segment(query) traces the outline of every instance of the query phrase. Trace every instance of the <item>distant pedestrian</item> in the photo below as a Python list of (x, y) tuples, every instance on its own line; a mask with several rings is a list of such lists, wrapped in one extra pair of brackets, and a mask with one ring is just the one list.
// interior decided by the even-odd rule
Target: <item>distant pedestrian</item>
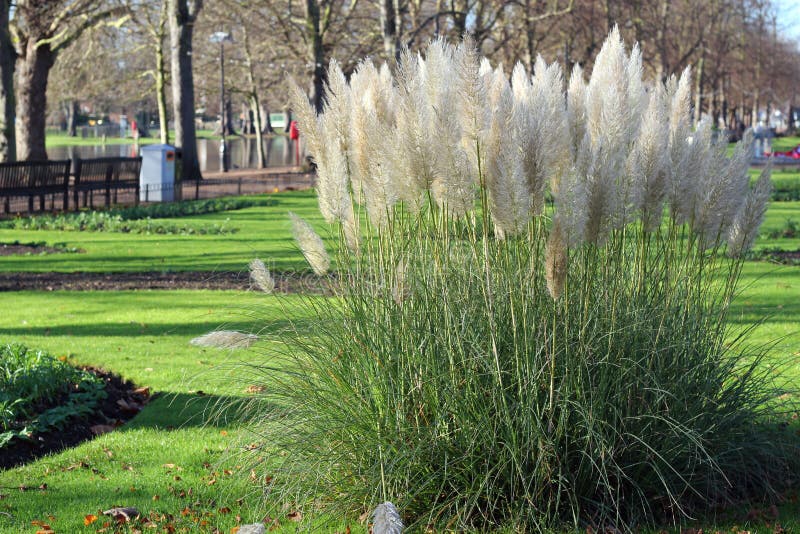
[(292, 120), (290, 124), (289, 130), (289, 134), (290, 140), (292, 140), (295, 147), (296, 159), (296, 166), (300, 165), (299, 137), (299, 130), (298, 125), (296, 120)]

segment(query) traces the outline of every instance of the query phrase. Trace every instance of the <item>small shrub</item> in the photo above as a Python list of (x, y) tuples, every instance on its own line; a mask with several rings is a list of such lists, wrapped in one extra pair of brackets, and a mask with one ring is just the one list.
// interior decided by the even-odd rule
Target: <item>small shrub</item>
[[(405, 54), (396, 77), (363, 61), (348, 82), (336, 63), (331, 64), (326, 108), (318, 117), (296, 87), (293, 105), (315, 160), (320, 211), (338, 235), (338, 299), (307, 301), (315, 320), (275, 335), (286, 349), (266, 363), (246, 366), (249, 381), (265, 376), (262, 396), (254, 403), (254, 428), (270, 446), (287, 454), (279, 468), (269, 465), (270, 505), (355, 518), (387, 499), (395, 504), (411, 528), (545, 530), (567, 524), (616, 529), (681, 517), (708, 507), (776, 493), (798, 466), (798, 441), (787, 428), (773, 367), (727, 328), (727, 314), (746, 252), (757, 235), (771, 190), (768, 171), (749, 189), (750, 136), (727, 158), (725, 140), (714, 141), (709, 121), (690, 129), (689, 72), (645, 92), (638, 49), (628, 56), (615, 29), (602, 48), (588, 83), (576, 67), (564, 95), (560, 67), (537, 59), (532, 78), (518, 65), (510, 78), (480, 60), (470, 44), (431, 43), (424, 58)], [(555, 199), (552, 211), (543, 207), (548, 189)]]
[(72, 418), (90, 414), (94, 411), (99, 400), (106, 397), (102, 381), (93, 374), (76, 368), (55, 358), (46, 352), (32, 350), (20, 344), (2, 344), (0, 348), (0, 450), (14, 439), (28, 439), (35, 433), (41, 433), (56, 428), (61, 428)]

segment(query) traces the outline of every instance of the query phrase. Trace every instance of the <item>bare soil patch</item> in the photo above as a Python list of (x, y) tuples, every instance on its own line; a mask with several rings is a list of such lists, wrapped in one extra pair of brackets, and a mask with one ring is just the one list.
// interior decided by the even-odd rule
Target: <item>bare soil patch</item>
[[(236, 272), (221, 271), (217, 272), (172, 272), (168, 273), (156, 272), (134, 273), (0, 273), (0, 291), (40, 290), (44, 291), (71, 290), (81, 291), (88, 290), (120, 290), (161, 289), (166, 290), (179, 289), (245, 290), (252, 289), (248, 272)], [(317, 294), (330, 292), (329, 282), (313, 275), (297, 273), (275, 275), (277, 293), (312, 293)]]
[(98, 376), (104, 382), (107, 398), (99, 401), (97, 410), (92, 414), (85, 417), (70, 419), (63, 429), (33, 435), (30, 440), (16, 439), (3, 449), (0, 455), (0, 470), (23, 464), (48, 454), (73, 447), (98, 435), (112, 430), (133, 418), (150, 399), (150, 391), (145, 388), (138, 388), (132, 383), (102, 369), (89, 367), (82, 367)]

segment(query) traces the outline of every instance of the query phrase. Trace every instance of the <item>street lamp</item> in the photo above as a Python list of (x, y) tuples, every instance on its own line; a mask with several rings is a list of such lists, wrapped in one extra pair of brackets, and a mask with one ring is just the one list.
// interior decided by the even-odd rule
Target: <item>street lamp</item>
[(231, 34), (227, 32), (218, 31), (211, 35), (210, 41), (214, 43), (219, 43), (220, 47), (220, 107), (221, 129), (221, 141), (219, 153), (222, 170), (224, 172), (228, 171), (225, 118), (226, 110), (225, 105), (224, 72), (224, 43), (233, 41)]

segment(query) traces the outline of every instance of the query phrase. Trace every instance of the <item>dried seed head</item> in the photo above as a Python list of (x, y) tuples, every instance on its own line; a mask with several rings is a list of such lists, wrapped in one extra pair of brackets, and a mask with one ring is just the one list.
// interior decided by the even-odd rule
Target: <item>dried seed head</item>
[(728, 254), (733, 257), (738, 257), (749, 250), (758, 234), (758, 229), (763, 221), (772, 188), (771, 177), (771, 167), (767, 166), (762, 172), (759, 178), (747, 195), (744, 202), (731, 227), (728, 238)]
[(254, 344), (260, 338), (256, 335), (233, 331), (220, 330), (207, 333), (191, 340), (190, 343), (196, 346), (217, 348), (238, 349), (247, 348)]
[(292, 225), (292, 233), (301, 251), (314, 272), (319, 276), (326, 275), (330, 266), (330, 258), (320, 237), (306, 221), (292, 212), (288, 212)]
[(275, 286), (275, 280), (261, 259), (254, 259), (249, 263), (250, 273), (250, 278), (254, 285), (260, 290), (265, 293), (273, 293)]
[(568, 254), (567, 239), (561, 226), (556, 219), (547, 242), (545, 256), (545, 272), (547, 288), (549, 293), (555, 301), (562, 295), (566, 282), (568, 267)]

